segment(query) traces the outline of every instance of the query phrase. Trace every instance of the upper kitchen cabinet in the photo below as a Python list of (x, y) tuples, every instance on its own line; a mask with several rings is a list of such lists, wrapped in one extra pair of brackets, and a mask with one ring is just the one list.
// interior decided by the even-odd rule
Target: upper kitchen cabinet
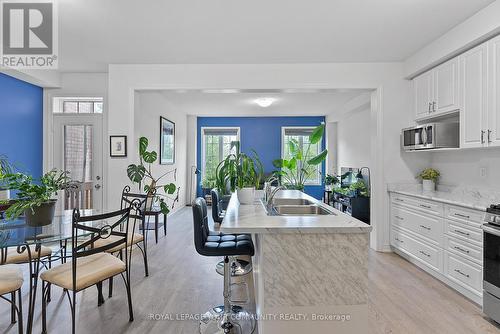
[(460, 109), (460, 128), (461, 148), (466, 148), (483, 147), (488, 145), (488, 134), (487, 107), (488, 103), (487, 99), (488, 85), (488, 66), (487, 61), (488, 51), (487, 42), (470, 50), (459, 56), (460, 68), (460, 92), (461, 98)]
[(417, 121), (433, 118), (455, 111), (459, 111), (459, 93), (458, 68), (458, 59), (455, 58), (413, 79), (414, 95), (414, 103), (416, 118)]
[(487, 139), (489, 146), (500, 146), (500, 36), (488, 41), (488, 52), (489, 58), (488, 60), (489, 68), (488, 72), (490, 76), (489, 85), (489, 101), (488, 116)]

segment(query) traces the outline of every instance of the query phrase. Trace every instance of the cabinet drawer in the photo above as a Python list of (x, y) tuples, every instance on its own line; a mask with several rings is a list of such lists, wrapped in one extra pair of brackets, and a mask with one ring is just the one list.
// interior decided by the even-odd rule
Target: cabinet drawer
[(433, 214), (441, 216), (443, 213), (443, 208), (444, 208), (443, 204), (437, 202), (429, 201), (413, 197), (393, 193), (392, 202), (399, 205), (422, 211), (428, 214)]
[(445, 236), (445, 249), (453, 253), (460, 254), (460, 256), (472, 261), (479, 263), (482, 263), (482, 248), (474, 245), (466, 241), (448, 236)]
[(483, 223), (484, 223), (484, 219), (485, 213), (483, 212), (459, 207), (446, 205), (445, 210), (445, 216), (446, 218), (458, 221), (464, 224), (470, 225), (474, 227), (480, 228)]
[(431, 245), (417, 239), (406, 234), (402, 231), (396, 229), (392, 229), (392, 237), (391, 241), (393, 246), (397, 248), (402, 249), (406, 251), (415, 257), (416, 257), (432, 268), (437, 271), (442, 272), (442, 251), (439, 247)]
[(445, 252), (444, 266), (445, 274), (448, 278), (465, 287), (480, 292), (482, 289), (482, 270), (481, 266), (473, 264), (474, 263), (458, 258), (453, 254), (449, 252)]
[(394, 206), (392, 208), (392, 218), (393, 225), (410, 230), (422, 236), (440, 244), (442, 243), (443, 227), (442, 219), (438, 217), (424, 215), (418, 212), (409, 210), (402, 207)]
[(470, 242), (479, 246), (483, 245), (482, 244), (483, 238), (482, 230), (481, 229), (462, 224), (451, 220), (445, 219), (445, 233), (450, 236), (463, 240)]

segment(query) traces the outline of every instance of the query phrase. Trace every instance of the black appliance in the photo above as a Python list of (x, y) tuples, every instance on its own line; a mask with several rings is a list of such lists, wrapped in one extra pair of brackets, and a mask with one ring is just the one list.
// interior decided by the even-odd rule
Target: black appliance
[(485, 217), (486, 224), (483, 225), (483, 309), (483, 313), (485, 314), (495, 321), (500, 323), (500, 205), (492, 205), (487, 210)]

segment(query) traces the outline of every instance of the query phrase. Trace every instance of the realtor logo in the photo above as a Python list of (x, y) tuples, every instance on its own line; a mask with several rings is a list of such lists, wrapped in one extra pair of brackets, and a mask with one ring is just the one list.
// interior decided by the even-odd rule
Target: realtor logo
[(1, 65), (12, 68), (51, 69), (57, 69), (57, 34), (55, 3), (51, 0), (27, 2), (20, 0), (1, 0), (1, 16), (2, 20), (1, 29), (2, 45), (1, 54)]

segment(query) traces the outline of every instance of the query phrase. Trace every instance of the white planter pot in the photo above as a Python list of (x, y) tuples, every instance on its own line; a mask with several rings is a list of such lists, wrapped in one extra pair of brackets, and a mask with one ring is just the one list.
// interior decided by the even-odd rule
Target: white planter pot
[(3, 200), (9, 200), (10, 198), (10, 190), (0, 190), (0, 201)]
[(252, 204), (254, 203), (255, 195), (255, 188), (253, 187), (249, 187), (247, 188), (237, 189), (237, 193), (238, 201), (242, 204)]
[(255, 200), (259, 200), (264, 198), (265, 194), (265, 191), (263, 190), (255, 190)]
[(423, 191), (435, 191), (436, 187), (436, 185), (434, 181), (432, 180), (423, 180)]

